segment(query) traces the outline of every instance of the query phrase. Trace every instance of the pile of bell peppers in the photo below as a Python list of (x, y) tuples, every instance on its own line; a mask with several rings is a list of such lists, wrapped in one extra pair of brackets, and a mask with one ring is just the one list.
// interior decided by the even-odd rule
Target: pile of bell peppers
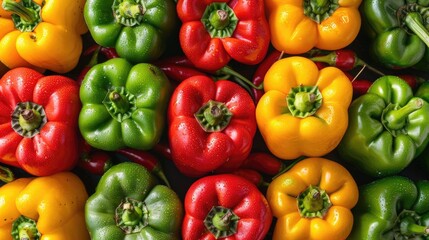
[(223, 0), (150, 0), (80, 0), (71, 2), (58, 0), (0, 0), (0, 181), (0, 239), (226, 239), (258, 240), (273, 239), (333, 240), (356, 239), (429, 239), (429, 124), (429, 51), (428, 2), (424, 1), (360, 0), (305, 0), (301, 1)]

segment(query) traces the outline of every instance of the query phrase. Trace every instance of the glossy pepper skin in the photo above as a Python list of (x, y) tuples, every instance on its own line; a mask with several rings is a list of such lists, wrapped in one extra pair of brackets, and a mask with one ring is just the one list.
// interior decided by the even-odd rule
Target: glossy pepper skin
[(326, 67), (319, 71), (315, 63), (305, 57), (294, 56), (281, 59), (275, 62), (266, 73), (264, 80), (264, 93), (258, 103), (256, 109), (256, 118), (259, 130), (269, 150), (277, 157), (283, 159), (293, 159), (303, 156), (310, 156), (315, 157), (327, 154), (337, 146), (346, 130), (348, 123), (348, 115), (347, 110), (352, 98), (352, 86), (350, 81), (342, 71), (334, 67)]
[(338, 152), (342, 160), (349, 163), (363, 173), (375, 177), (381, 177), (395, 174), (400, 172), (406, 167), (421, 153), (428, 143), (429, 127), (429, 104), (421, 98), (413, 96), (412, 88), (405, 81), (398, 77), (388, 75), (377, 79), (368, 90), (367, 93), (355, 99), (350, 106), (349, 111), (349, 126), (342, 140), (338, 147)]
[[(427, 102), (429, 103), (429, 81), (428, 83), (427, 81), (420, 84), (415, 93), (415, 96), (423, 99)], [(428, 171), (429, 171), (429, 143), (424, 150), (422, 152), (417, 158), (417, 159), (422, 166)]]
[(82, 50), (83, 45), (81, 36), (88, 30), (83, 17), (83, 8), (85, 0), (66, 1), (58, 0), (23, 0), (19, 1), (9, 0), (2, 0), (0, 3), (0, 23), (1, 27), (0, 32), (0, 61), (10, 69), (18, 67), (28, 67), (36, 69), (40, 71), (47, 69), (59, 73), (65, 73), (70, 71), (77, 66)]
[(122, 162), (110, 168), (101, 178), (95, 190), (95, 193), (90, 196), (85, 207), (85, 220), (92, 239), (119, 240), (126, 239), (130, 240), (137, 239), (146, 239), (161, 240), (180, 239), (180, 229), (183, 217), (183, 208), (181, 200), (173, 190), (164, 185), (159, 185), (155, 177), (144, 167), (136, 163), (128, 162)]
[(220, 1), (216, 0), (203, 1), (197, 0), (179, 0), (177, 3), (177, 13), (182, 23), (179, 34), (179, 39), (181, 47), (184, 53), (197, 68), (208, 70), (218, 70), (227, 65), (229, 61), (234, 60), (238, 62), (250, 65), (254, 65), (262, 61), (266, 54), (270, 43), (270, 36), (268, 22), (265, 17), (264, 6), (264, 0), (233, 1), (225, 0)]
[(168, 38), (172, 34), (176, 27), (177, 23), (177, 15), (175, 11), (175, 3), (171, 0), (153, 0), (149, 1), (137, 0), (87, 0), (84, 9), (84, 18), (92, 37), (96, 43), (104, 47), (111, 47), (115, 48), (119, 56), (126, 59), (132, 63), (137, 63), (150, 62), (160, 57), (165, 51)]
[(403, 176), (388, 176), (359, 187), (359, 200), (356, 206), (353, 210), (355, 224), (351, 233), (348, 239), (353, 240), (359, 240), (363, 239), (372, 240), (384, 239), (388, 240), (399, 239), (429, 239), (429, 182), (426, 180), (420, 180), (415, 182)]
[(33, 175), (44, 176), (73, 168), (77, 163), (79, 158), (78, 123), (78, 117), (81, 106), (79, 98), (79, 87), (75, 81), (67, 77), (59, 75), (53, 75), (45, 76), (32, 69), (23, 67), (11, 69), (0, 80), (0, 161), (5, 164), (19, 167)]
[(245, 240), (249, 239), (260, 240), (264, 239), (270, 227), (272, 220), (272, 214), (266, 198), (264, 196), (253, 183), (247, 180), (242, 177), (231, 174), (218, 174), (200, 178), (191, 185), (185, 196), (185, 215), (182, 226), (182, 238), (185, 240), (212, 240), (217, 239), (234, 240)]
[(299, 162), (287, 171), (276, 178), (271, 182), (267, 190), (266, 196), (274, 216), (277, 220), (273, 235), (273, 240), (288, 239), (316, 240), (335, 239), (341, 240), (347, 238), (351, 231), (354, 223), (351, 209), (356, 205), (359, 196), (358, 187), (352, 175), (341, 164), (325, 158), (307, 158)]
[(170, 100), (168, 111), (169, 131), (169, 137), (172, 159), (179, 171), (185, 175), (193, 177), (199, 177), (214, 171), (225, 172), (239, 168), (246, 159), (252, 149), (254, 136), (256, 132), (255, 108), (251, 95), (237, 84), (227, 80), (214, 81), (206, 76), (199, 75), (186, 79), (176, 87)]
[(267, 17), (270, 26), (271, 42), (277, 50), (290, 54), (301, 54), (311, 50), (313, 47), (325, 50), (334, 50), (344, 48), (354, 41), (360, 30), (361, 22), (361, 18), (358, 8), (361, 4), (361, 0), (326, 1), (314, 0), (308, 0), (304, 1), (300, 0), (266, 0)]
[(32, 178), (19, 178), (11, 182), (4, 185), (0, 188), (0, 214), (2, 217), (0, 224), (0, 239), (4, 240), (21, 239), (38, 239), (61, 240), (90, 239), (85, 223), (84, 211), (86, 200), (89, 198), (83, 183), (78, 176), (70, 172), (61, 172), (49, 176)]
[(369, 0), (362, 3), (361, 10), (364, 31), (369, 38), (370, 47), (370, 51), (374, 59), (385, 66), (391, 68), (405, 68), (419, 65), (421, 69), (426, 69), (429, 65), (429, 31), (424, 20), (429, 16), (427, 12), (429, 5), (428, 1), (390, 0)]
[(161, 70), (152, 64), (142, 63), (134, 65), (122, 58), (115, 58), (96, 65), (89, 70), (84, 79), (80, 88), (80, 96), (82, 107), (79, 117), (79, 126), (81, 134), (88, 144), (96, 148), (109, 151), (113, 151), (121, 148), (128, 147), (143, 150), (151, 149), (160, 139), (164, 126), (164, 121), (169, 97), (171, 93), (169, 80)]

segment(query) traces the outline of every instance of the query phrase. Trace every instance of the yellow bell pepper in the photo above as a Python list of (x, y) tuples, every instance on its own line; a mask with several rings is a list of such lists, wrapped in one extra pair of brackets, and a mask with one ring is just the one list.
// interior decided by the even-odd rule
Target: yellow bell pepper
[(304, 53), (315, 47), (320, 49), (329, 50), (335, 50), (343, 48), (349, 45), (358, 35), (361, 25), (361, 17), (358, 9), (362, 0), (271, 0), (267, 0), (266, 5), (268, 20), (270, 26), (271, 36), (271, 42), (276, 49), (291, 54), (299, 54)]
[(76, 175), (70, 172), (63, 172), (44, 177), (28, 178), (19, 178), (0, 187), (0, 239), (4, 240), (15, 239), (68, 240), (81, 240), (90, 239), (85, 223), (84, 210), (86, 201), (88, 197), (84, 184)]
[(83, 45), (81, 35), (87, 32), (87, 27), (84, 20), (83, 11), (85, 0), (75, 0), (71, 1), (57, 0), (0, 0), (1, 7), (0, 10), (0, 61), (10, 69), (18, 67), (30, 67), (40, 71), (47, 69), (59, 73), (63, 73), (71, 71), (78, 63), (82, 51)]
[(273, 240), (283, 239), (306, 240), (345, 240), (351, 231), (353, 226), (353, 215), (351, 210), (357, 203), (359, 194), (357, 185), (354, 179), (347, 169), (338, 163), (325, 158), (307, 158), (299, 162), (290, 169), (273, 180), (270, 184), (267, 190), (267, 199), (274, 215), (277, 219), (273, 235)]
[(293, 56), (276, 61), (268, 70), (263, 81), (265, 92), (259, 101), (256, 108), (256, 118), (259, 130), (269, 150), (276, 156), (282, 159), (294, 159), (301, 156), (314, 157), (320, 157), (330, 152), (338, 145), (348, 126), (348, 108), (352, 99), (352, 85), (346, 74), (336, 67), (328, 67), (319, 71), (315, 63), (307, 58), (298, 56)]

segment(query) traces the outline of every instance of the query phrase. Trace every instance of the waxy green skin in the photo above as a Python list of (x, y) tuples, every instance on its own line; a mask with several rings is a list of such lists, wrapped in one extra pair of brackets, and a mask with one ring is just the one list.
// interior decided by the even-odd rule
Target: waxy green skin
[[(378, 240), (383, 239), (387, 240), (394, 239), (395, 231), (403, 220), (403, 215), (399, 215), (404, 211), (409, 211), (408, 213), (416, 214), (416, 217), (420, 217), (420, 221), (412, 221), (420, 226), (429, 226), (429, 181), (423, 180), (414, 182), (405, 177), (399, 176), (389, 176), (359, 187), (359, 201), (353, 210), (354, 221), (353, 230), (347, 239), (352, 240)], [(415, 238), (397, 238), (398, 239), (429, 239), (429, 236), (419, 235), (415, 235)], [(410, 233), (406, 231), (401, 233), (396, 233), (401, 237), (405, 236)]]
[[(164, 185), (159, 185), (156, 178), (142, 166), (138, 164), (130, 162), (122, 162), (110, 168), (107, 172), (103, 174), (95, 190), (95, 193), (89, 197), (85, 207), (85, 217), (88, 230), (92, 239), (117, 240), (127, 239), (128, 240), (140, 239), (155, 240), (163, 240), (180, 239), (180, 231), (183, 214), (183, 207), (181, 201), (175, 192), (171, 189)], [(148, 210), (148, 223), (140, 232), (127, 234), (115, 224), (115, 210), (126, 197), (144, 202)]]
[[(338, 152), (342, 160), (349, 163), (363, 173), (375, 177), (382, 177), (397, 174), (410, 164), (425, 148), (429, 140), (429, 104), (422, 99), (414, 96), (411, 87), (403, 80), (395, 76), (383, 76), (375, 81), (369, 89), (367, 93), (355, 99), (349, 107), (349, 123), (348, 128), (338, 147)], [(418, 102), (422, 103), (421, 107), (408, 114), (404, 114), (403, 125), (397, 132), (390, 127), (382, 123), (383, 116), (383, 111), (390, 105), (402, 107), (412, 102)]]
[(144, 13), (140, 24), (132, 26), (126, 26), (121, 23), (117, 22), (112, 10), (114, 0), (87, 0), (84, 9), (84, 17), (91, 35), (96, 43), (104, 47), (114, 47), (120, 57), (124, 58), (133, 63), (150, 62), (159, 58), (166, 50), (168, 39), (176, 29), (178, 24), (178, 20), (175, 8), (175, 4), (173, 0), (146, 0), (142, 1), (132, 0), (115, 0), (121, 2), (127, 2), (133, 3), (141, 1), (146, 9)]
[[(427, 102), (429, 103), (429, 82), (425, 81), (427, 82), (423, 82), (418, 88), (415, 94), (415, 96), (419, 97), (423, 99)], [(429, 169), (429, 145), (428, 145), (419, 156), (417, 159), (422, 166), (425, 167), (425, 168), (428, 173)]]
[[(429, 68), (429, 50), (427, 45), (422, 41), (420, 37), (406, 27), (401, 25), (406, 23), (404, 18), (397, 18), (398, 10), (409, 4), (415, 3), (423, 8), (429, 7), (429, 1), (425, 0), (366, 0), (361, 3), (360, 9), (363, 29), (369, 38), (371, 45), (371, 52), (376, 60), (385, 66), (392, 68), (400, 68), (415, 67), (423, 70)], [(420, 20), (428, 32), (429, 27), (423, 22), (426, 17), (419, 13), (417, 14), (421, 16)]]
[[(164, 127), (166, 110), (169, 98), (171, 94), (171, 86), (168, 79), (162, 71), (152, 64), (142, 63), (133, 65), (124, 59), (120, 58), (115, 58), (96, 65), (89, 70), (82, 83), (80, 89), (80, 97), (82, 104), (82, 108), (79, 117), (79, 127), (82, 135), (87, 143), (96, 148), (109, 151), (113, 151), (125, 147), (129, 147), (137, 149), (146, 150), (150, 149), (160, 140)], [(121, 121), (119, 121), (112, 116), (103, 102), (111, 89), (122, 87), (136, 98), (134, 108), (130, 108), (125, 112), (131, 116)]]

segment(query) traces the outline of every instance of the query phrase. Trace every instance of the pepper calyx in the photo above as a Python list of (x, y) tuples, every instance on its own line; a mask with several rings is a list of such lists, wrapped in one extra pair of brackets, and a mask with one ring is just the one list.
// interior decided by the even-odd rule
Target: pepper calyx
[(16, 29), (20, 30), (22, 32), (32, 32), (42, 20), (41, 15), (41, 6), (31, 0), (22, 0), (18, 2), (11, 0), (3, 0), (2, 7), (7, 11), (12, 12), (11, 17)]
[(31, 138), (38, 134), (43, 126), (47, 123), (47, 119), (45, 111), (43, 107), (33, 102), (19, 102), (15, 108), (11, 116), (11, 125), (15, 132), (24, 137)]
[(394, 226), (393, 230), (395, 239), (416, 239), (420, 236), (429, 236), (429, 226), (424, 225), (422, 221), (420, 216), (415, 212), (411, 210), (404, 209), (397, 217)]
[(429, 46), (429, 32), (425, 25), (424, 26), (425, 20), (429, 18), (429, 14), (428, 7), (424, 7), (414, 3), (404, 5), (397, 10), (396, 15), (401, 27), (408, 33), (417, 35), (423, 43), (425, 43), (428, 48)]
[(317, 86), (306, 86), (300, 85), (297, 87), (292, 88), (287, 96), (288, 109), (292, 115), (296, 117), (303, 118), (310, 116), (316, 113), (316, 112), (320, 107), (322, 103), (322, 95)]
[(238, 222), (240, 218), (234, 213), (231, 209), (220, 206), (213, 206), (209, 212), (204, 220), (204, 225), (206, 226), (207, 230), (211, 232), (216, 239), (221, 238), (227, 237), (233, 235), (237, 232)]
[(227, 127), (233, 115), (232, 113), (224, 103), (219, 102), (212, 100), (210, 100), (200, 108), (194, 115), (197, 121), (203, 129), (207, 132), (217, 132), (221, 131)]
[(201, 19), (201, 21), (212, 38), (222, 38), (231, 37), (236, 28), (238, 21), (238, 19), (233, 10), (224, 2), (214, 2), (209, 5), (206, 8)]
[(36, 221), (30, 218), (29, 218), (22, 215), (14, 221), (12, 225), (12, 229), (11, 234), (13, 239), (16, 240), (39, 240), (41, 237), (41, 233), (38, 231)]
[(140, 25), (143, 21), (144, 15), (146, 11), (146, 7), (143, 0), (114, 0), (112, 7), (113, 13), (115, 17), (117, 23), (119, 23), (125, 26), (130, 26)]
[(303, 2), (304, 14), (305, 15), (310, 18), (314, 21), (318, 23), (320, 23), (324, 20), (330, 17), (339, 7), (339, 1), (337, 0), (304, 0)]
[(129, 92), (123, 87), (115, 87), (110, 89), (102, 102), (105, 106), (107, 110), (112, 117), (119, 122), (121, 122), (131, 117), (136, 108), (135, 103), (136, 100), (134, 95)]
[(144, 202), (129, 198), (125, 198), (118, 206), (115, 211), (115, 219), (116, 225), (123, 230), (126, 234), (137, 233), (141, 231), (145, 227), (148, 225), (148, 216), (149, 212)]
[(422, 108), (425, 101), (417, 97), (410, 100), (406, 105), (402, 107), (396, 104), (389, 104), (383, 111), (381, 117), (381, 121), (386, 130), (390, 132), (395, 138), (398, 134), (405, 133), (405, 127), (407, 123), (407, 120), (410, 114)]
[(297, 199), (298, 209), (301, 217), (308, 218), (314, 218), (316, 217), (323, 218), (329, 209), (332, 205), (329, 196), (325, 190), (321, 189), (317, 186), (310, 186), (298, 195)]

